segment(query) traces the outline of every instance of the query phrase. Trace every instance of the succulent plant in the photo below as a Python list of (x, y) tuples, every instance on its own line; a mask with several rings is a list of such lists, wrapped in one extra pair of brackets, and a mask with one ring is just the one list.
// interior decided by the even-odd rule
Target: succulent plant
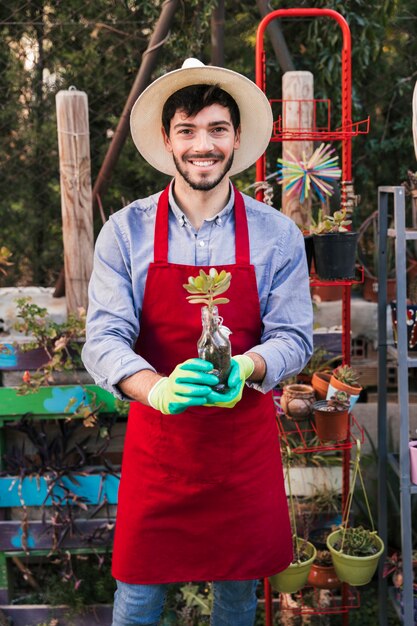
[(317, 221), (312, 220), (311, 233), (317, 235), (336, 232), (348, 232), (347, 226), (351, 224), (351, 220), (346, 219), (347, 215), (346, 210), (337, 211), (332, 215), (323, 215), (322, 209), (320, 209), (318, 215)]
[(336, 379), (345, 384), (354, 387), (358, 387), (359, 385), (358, 383), (359, 375), (357, 371), (351, 367), (347, 365), (343, 365), (338, 367), (333, 371), (333, 375), (334, 375)]
[(350, 395), (343, 391), (336, 391), (327, 402), (327, 410), (335, 411), (339, 412), (344, 411), (349, 409), (350, 403)]
[(319, 566), (324, 567), (332, 566), (333, 563), (331, 553), (327, 550), (317, 550), (317, 555), (315, 560), (314, 563)]
[(361, 526), (356, 527), (347, 527), (342, 547), (342, 541), (343, 533), (341, 533), (341, 537), (335, 545), (335, 549), (344, 553), (350, 556), (369, 556), (377, 553), (379, 549), (375, 541), (375, 537), (376, 533)]
[(214, 305), (229, 303), (229, 298), (218, 298), (217, 296), (226, 292), (230, 286), (231, 278), (231, 273), (223, 270), (219, 273), (216, 268), (210, 268), (208, 275), (202, 270), (199, 271), (199, 275), (195, 277), (189, 276), (188, 283), (183, 285), (187, 292), (192, 295), (186, 296), (190, 303), (201, 303), (207, 305), (211, 311)]

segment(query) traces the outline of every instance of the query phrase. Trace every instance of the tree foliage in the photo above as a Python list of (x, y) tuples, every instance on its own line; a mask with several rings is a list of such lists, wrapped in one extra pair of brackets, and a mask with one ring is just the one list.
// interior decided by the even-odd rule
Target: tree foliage
[[(28, 284), (53, 285), (63, 262), (58, 158), (55, 107), (55, 93), (72, 85), (88, 93), (93, 182), (97, 175), (162, 6), (162, 0), (22, 0), (4, 0), (0, 6), (0, 216), (1, 225), (0, 246), (7, 246), (13, 253), (13, 265), (1, 284)], [(326, 7), (339, 11), (349, 23), (352, 37), (353, 120), (357, 121), (371, 115), (371, 134), (353, 140), (353, 167), (356, 189), (363, 198), (354, 220), (359, 221), (375, 209), (377, 185), (398, 184), (405, 178), (407, 169), (415, 169), (411, 128), (411, 99), (417, 72), (415, 68), (417, 41), (414, 35), (417, 12), (417, 0), (377, 0), (371, 3), (364, 0), (300, 0), (298, 7)], [(332, 127), (340, 125), (340, 66), (341, 34), (337, 24), (327, 19), (293, 19), (280, 21), (296, 68), (314, 72), (315, 97), (332, 99)], [(168, 39), (161, 52), (154, 78), (180, 66), (186, 56), (196, 56), (206, 63), (210, 62), (210, 17), (217, 0), (183, 0), (179, 5)], [(138, 197), (143, 197), (161, 188), (168, 179), (143, 162), (129, 138), (123, 149), (106, 194), (102, 199), (106, 215)], [(254, 46), (260, 16), (256, 3), (248, 0), (226, 1), (225, 44), (226, 66), (254, 78)], [(270, 45), (266, 39), (268, 97), (280, 98), (282, 74)], [(241, 190), (254, 181), (254, 167), (234, 179)], [(295, 7), (289, 0), (270, 1), (271, 9)], [(275, 143), (268, 160), (268, 171), (273, 172), (278, 148)], [(275, 205), (280, 207), (280, 190), (276, 186)]]

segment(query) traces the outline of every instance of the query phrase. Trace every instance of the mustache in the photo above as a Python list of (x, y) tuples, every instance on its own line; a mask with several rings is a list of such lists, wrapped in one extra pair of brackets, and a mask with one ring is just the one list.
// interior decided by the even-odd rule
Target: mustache
[(223, 160), (224, 158), (222, 154), (220, 153), (205, 153), (207, 154), (187, 155), (184, 159), (188, 161), (191, 160), (210, 160), (214, 159)]

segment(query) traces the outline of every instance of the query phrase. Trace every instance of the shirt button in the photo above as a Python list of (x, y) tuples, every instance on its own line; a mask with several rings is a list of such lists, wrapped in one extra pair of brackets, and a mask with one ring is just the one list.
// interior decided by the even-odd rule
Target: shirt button
[(201, 240), (200, 242), (199, 240), (199, 245), (200, 247), (204, 247), (205, 246), (205, 242)]
[(222, 223), (222, 218), (218, 217), (217, 221), (220, 226)]

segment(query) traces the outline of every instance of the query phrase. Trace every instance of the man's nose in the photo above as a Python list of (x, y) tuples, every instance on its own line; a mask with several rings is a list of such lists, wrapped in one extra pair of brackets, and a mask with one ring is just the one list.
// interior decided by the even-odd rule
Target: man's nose
[(200, 131), (202, 132), (197, 133), (195, 143), (195, 150), (202, 152), (206, 151), (211, 150), (213, 146), (213, 142), (211, 137), (209, 133), (205, 131)]

